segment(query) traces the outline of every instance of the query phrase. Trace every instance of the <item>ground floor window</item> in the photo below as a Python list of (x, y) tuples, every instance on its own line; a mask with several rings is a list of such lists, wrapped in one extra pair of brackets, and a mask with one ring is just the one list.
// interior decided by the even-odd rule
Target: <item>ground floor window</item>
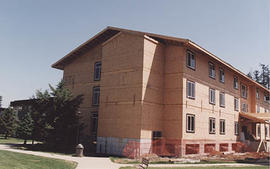
[(220, 119), (220, 134), (224, 135), (225, 133), (225, 119)]
[(92, 134), (91, 132), (93, 140), (94, 141), (98, 140), (97, 139), (97, 135), (98, 123), (98, 112), (92, 112)]
[(239, 126), (238, 122), (235, 122), (234, 125), (234, 129), (235, 135), (238, 135), (239, 133)]
[(215, 118), (210, 117), (209, 120), (209, 133), (211, 134), (215, 134), (216, 131)]
[(186, 117), (186, 132), (190, 133), (194, 133), (195, 131), (195, 115), (191, 114), (187, 114)]

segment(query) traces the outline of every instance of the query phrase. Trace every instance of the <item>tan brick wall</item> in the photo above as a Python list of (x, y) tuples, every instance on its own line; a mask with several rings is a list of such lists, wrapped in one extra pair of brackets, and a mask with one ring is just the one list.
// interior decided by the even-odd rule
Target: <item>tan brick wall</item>
[(143, 54), (143, 37), (133, 35), (125, 33), (121, 33), (104, 43), (102, 49), (102, 72), (101, 89), (99, 116), (99, 121), (98, 136), (105, 137), (135, 138), (140, 138), (141, 119), (142, 103), (141, 105), (142, 97), (142, 76)]

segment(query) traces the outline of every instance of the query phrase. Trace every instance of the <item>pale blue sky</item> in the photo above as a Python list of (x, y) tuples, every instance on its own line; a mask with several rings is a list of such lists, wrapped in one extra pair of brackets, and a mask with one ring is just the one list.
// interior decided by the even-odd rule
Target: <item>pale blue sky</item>
[(6, 108), (11, 100), (26, 99), (30, 97), (34, 94), (36, 89), (48, 89), (48, 83), (55, 84), (62, 78), (62, 71), (51, 68), (51, 64), (55, 62), (85, 41), (107, 26), (113, 26), (179, 37), (190, 39), (208, 50), (245, 73), (256, 68), (259, 63), (270, 63), (270, 0), (264, 0), (151, 0), (118, 0), (110, 1), (101, 0), (91, 1), (75, 0), (71, 1), (67, 0), (0, 0), (0, 94), (4, 99), (3, 103)]

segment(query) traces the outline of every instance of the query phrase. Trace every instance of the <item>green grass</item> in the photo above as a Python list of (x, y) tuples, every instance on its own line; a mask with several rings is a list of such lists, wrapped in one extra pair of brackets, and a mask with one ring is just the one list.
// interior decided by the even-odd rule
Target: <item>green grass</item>
[[(213, 166), (209, 167), (166, 167), (168, 168), (164, 167), (150, 167), (147, 169), (269, 169), (269, 166), (263, 166), (247, 167), (237, 167), (221, 166)], [(120, 169), (137, 169), (134, 167), (120, 167)]]
[[(0, 144), (17, 144), (25, 142), (23, 141), (25, 140), (14, 138), (8, 137), (8, 139), (4, 139), (6, 138), (0, 136)], [(31, 142), (29, 141), (28, 141), (29, 143)]]
[(0, 150), (0, 169), (48, 169), (75, 169), (77, 165), (77, 163), (63, 160), (48, 158), (31, 155), (20, 153), (11, 152), (7, 151)]

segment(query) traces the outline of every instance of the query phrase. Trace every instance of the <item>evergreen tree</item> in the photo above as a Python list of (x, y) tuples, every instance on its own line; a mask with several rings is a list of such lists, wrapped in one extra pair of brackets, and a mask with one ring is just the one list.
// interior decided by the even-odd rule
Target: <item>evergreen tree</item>
[[(81, 95), (74, 97), (70, 91), (64, 87), (64, 83), (62, 80), (55, 88), (50, 85), (50, 93), (47, 89), (45, 92), (37, 91), (32, 108), (33, 107), (35, 114), (31, 115), (34, 121), (33, 135), (34, 134), (41, 129), (37, 127), (41, 125), (40, 124), (44, 127), (43, 136), (45, 142), (55, 147), (66, 149), (71, 148), (76, 144), (77, 138), (78, 133), (77, 133), (79, 125), (78, 109), (80, 104), (81, 104), (83, 99)], [(40, 120), (41, 123), (35, 124), (36, 119)]]
[(29, 112), (26, 112), (22, 117), (19, 122), (19, 124), (17, 128), (17, 136), (22, 139), (24, 139), (24, 144), (26, 144), (28, 139), (32, 139), (31, 138), (33, 127), (33, 121)]
[(16, 129), (16, 117), (14, 111), (10, 108), (3, 110), (3, 113), (1, 113), (0, 118), (0, 133), (5, 135), (6, 140), (9, 137), (7, 136), (13, 135)]
[(2, 106), (2, 96), (0, 96), (0, 109)]
[(261, 64), (259, 65), (260, 69), (261, 70), (256, 70), (251, 73), (250, 71), (247, 75), (247, 76), (251, 78), (265, 87), (269, 89), (270, 89), (270, 74), (269, 65)]

